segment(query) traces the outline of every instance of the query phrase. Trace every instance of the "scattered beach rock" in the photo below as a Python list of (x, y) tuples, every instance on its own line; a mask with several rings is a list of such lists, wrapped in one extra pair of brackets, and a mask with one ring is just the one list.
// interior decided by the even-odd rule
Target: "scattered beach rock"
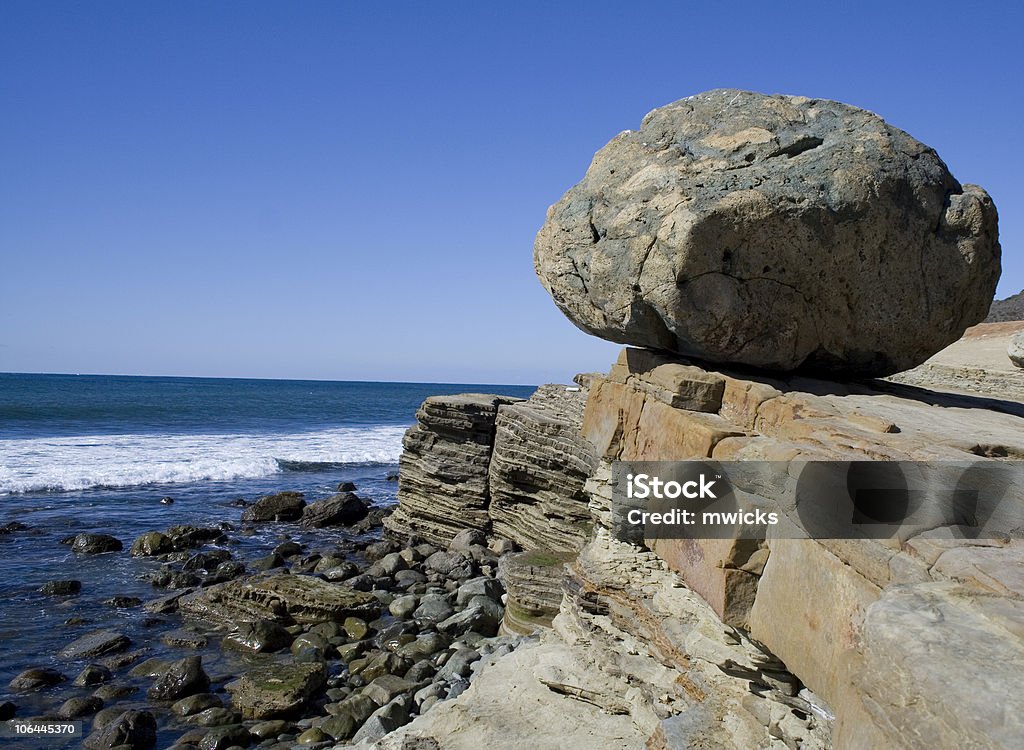
[(536, 273), (562, 312), (582, 330), (607, 340), (674, 352), (709, 362), (737, 363), (784, 371), (800, 368), (866, 376), (887, 375), (916, 366), (958, 338), (988, 314), (1000, 268), (996, 209), (982, 188), (958, 183), (934, 151), (869, 112), (839, 102), (721, 89), (698, 94), (652, 111), (636, 131), (624, 131), (597, 153), (583, 180), (551, 207), (533, 248)]
[(139, 536), (133, 543), (130, 549), (131, 556), (154, 556), (168, 553), (174, 551), (174, 544), (171, 538), (164, 534), (158, 531), (151, 531)]
[(289, 647), (294, 637), (285, 627), (271, 620), (262, 619), (251, 622), (242, 622), (237, 629), (223, 639), (224, 646), (255, 652), (271, 652), (283, 650)]
[(148, 750), (156, 746), (156, 721), (154, 715), (147, 711), (128, 710), (122, 713), (114, 719), (91, 733), (84, 741), (84, 747), (88, 750), (111, 750), (116, 747), (120, 750)]
[(172, 701), (197, 693), (205, 692), (210, 685), (210, 681), (202, 667), (202, 661), (200, 656), (190, 656), (172, 663), (157, 679), (155, 683), (148, 691), (148, 696), (151, 700)]
[(260, 498), (250, 506), (245, 509), (242, 515), (242, 522), (296, 521), (301, 517), (306, 504), (302, 493), (292, 492), (281, 492)]
[(351, 492), (343, 492), (325, 500), (306, 505), (302, 512), (301, 525), (308, 528), (321, 528), (342, 525), (349, 525), (361, 520), (367, 515), (370, 506), (366, 501)]
[(212, 708), (223, 708), (223, 702), (218, 695), (210, 693), (198, 693), (178, 700), (172, 704), (171, 711), (175, 714), (183, 717), (195, 715)]
[(120, 551), (123, 549), (123, 544), (113, 536), (105, 534), (85, 533), (75, 535), (71, 544), (72, 551), (81, 554), (100, 554), (109, 552)]
[(131, 644), (131, 640), (122, 633), (105, 629), (92, 632), (82, 636), (61, 650), (60, 656), (67, 659), (89, 659), (126, 650)]
[(66, 677), (55, 669), (42, 667), (26, 669), (10, 681), (9, 687), (16, 692), (28, 692), (55, 685), (65, 681)]
[(56, 717), (60, 719), (75, 719), (94, 714), (103, 707), (103, 702), (100, 698), (93, 696), (86, 697), (76, 697), (69, 699), (62, 704), (56, 713)]
[(299, 663), (295, 664), (277, 664), (254, 668), (235, 681), (226, 686), (232, 698), (232, 704), (247, 719), (289, 718), (295, 716), (308, 701), (326, 685), (326, 674), (322, 663)]
[(53, 580), (45, 583), (37, 590), (44, 595), (59, 596), (63, 596), (74, 595), (80, 593), (82, 586), (81, 582), (77, 580)]
[(108, 682), (112, 677), (111, 671), (107, 668), (101, 665), (93, 664), (88, 664), (75, 678), (72, 684), (78, 687), (90, 687), (102, 684)]

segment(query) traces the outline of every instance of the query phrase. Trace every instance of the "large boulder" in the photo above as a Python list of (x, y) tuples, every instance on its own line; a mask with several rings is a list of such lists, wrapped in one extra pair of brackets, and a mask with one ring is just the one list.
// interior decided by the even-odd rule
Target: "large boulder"
[(292, 492), (281, 492), (260, 498), (243, 512), (241, 519), (248, 522), (290, 521), (296, 521), (301, 517), (306, 504), (302, 493)]
[(672, 103), (646, 115), (639, 131), (624, 131), (598, 152), (583, 180), (551, 207), (535, 242), (534, 265), (543, 285), (573, 323), (592, 335), (718, 363), (736, 363), (783, 371), (799, 369), (878, 376), (914, 367), (961, 336), (966, 328), (985, 319), (1001, 269), (996, 209), (981, 187), (959, 184), (933, 150), (869, 112), (839, 102), (717, 89)]
[(131, 750), (147, 750), (156, 746), (156, 723), (154, 715), (148, 711), (128, 710), (121, 714), (111, 721), (98, 728), (84, 740), (84, 747), (88, 750), (108, 750), (112, 748), (131, 748)]
[(302, 525), (309, 528), (321, 528), (340, 525), (349, 525), (359, 521), (366, 517), (370, 507), (367, 502), (351, 492), (342, 492), (330, 498), (307, 505), (303, 510), (301, 521)]

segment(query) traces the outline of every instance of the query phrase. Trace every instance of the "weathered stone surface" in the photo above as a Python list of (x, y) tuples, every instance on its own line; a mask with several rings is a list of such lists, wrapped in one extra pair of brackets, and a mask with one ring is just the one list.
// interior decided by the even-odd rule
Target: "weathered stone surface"
[(352, 492), (344, 492), (322, 501), (315, 502), (306, 506), (303, 510), (300, 524), (308, 528), (322, 528), (332, 526), (354, 524), (367, 516), (370, 505)]
[(456, 396), (437, 396), (428, 398), (417, 411), (417, 424), (408, 430), (403, 440), (398, 497), (399, 506), (385, 521), (385, 527), (394, 533), (405, 536), (412, 534), (434, 544), (447, 546), (459, 530), (466, 528), (488, 531), (490, 524), (487, 508), (489, 503), (488, 470), (494, 439), (496, 418), (500, 407), (520, 400), (494, 395), (465, 394)]
[(543, 385), (526, 401), (500, 406), (495, 424), (496, 432), (489, 470), (490, 516), (492, 530), (495, 535), (515, 542), (525, 549), (575, 550), (581, 548), (589, 535), (590, 521), (583, 487), (594, 461), (592, 446), (578, 434), (588, 390), (577, 386)]
[(282, 492), (260, 498), (243, 512), (241, 520), (251, 522), (286, 521), (297, 521), (302, 515), (306, 504), (302, 493), (292, 492)]
[(1021, 332), (1012, 338), (1007, 350), (1007, 355), (1011, 362), (1017, 367), (1024, 368), (1024, 332)]
[[(889, 737), (898, 738), (898, 747), (919, 750), (942, 747), (1010, 748), (1019, 746), (1024, 734), (1024, 692), (1018, 686), (1024, 664), (1024, 646), (1019, 628), (1011, 633), (990, 616), (989, 607), (997, 601), (952, 583), (939, 582), (918, 586), (897, 586), (888, 590), (868, 608), (862, 635), (862, 658), (853, 677), (867, 717)], [(841, 712), (836, 744), (841, 747), (865, 747), (861, 735), (863, 722), (851, 721)], [(1015, 600), (1005, 603), (1012, 607), (1017, 625), (1024, 621), (1024, 605)]]
[(322, 663), (299, 663), (295, 664), (273, 664), (253, 669), (225, 687), (232, 696), (232, 704), (247, 719), (287, 718), (295, 715), (326, 684), (326, 674)]
[(112, 630), (102, 630), (89, 633), (77, 639), (63, 649), (60, 654), (64, 659), (88, 659), (125, 650), (131, 645), (131, 640), (123, 634)]
[(706, 361), (738, 363), (785, 371), (800, 368), (881, 376), (913, 367), (958, 338), (967, 327), (985, 319), (1000, 273), (996, 208), (983, 189), (957, 183), (935, 152), (871, 113), (839, 102), (717, 89), (678, 101), (648, 113), (638, 131), (625, 131), (598, 152), (584, 179), (551, 208), (533, 249), (536, 272), (560, 309), (582, 330), (608, 340), (681, 353)]
[(289, 647), (294, 638), (285, 627), (275, 621), (262, 619), (251, 622), (242, 622), (235, 631), (226, 636), (223, 640), (223, 645), (253, 652), (269, 652), (278, 651)]
[(178, 602), (179, 609), (183, 614), (221, 623), (227, 621), (238, 623), (271, 620), (284, 624), (313, 624), (327, 621), (342, 622), (349, 616), (375, 617), (380, 610), (380, 602), (371, 594), (354, 590), (342, 584), (330, 583), (316, 577), (304, 575), (277, 574), (268, 576), (252, 576), (209, 587), (183, 597)]

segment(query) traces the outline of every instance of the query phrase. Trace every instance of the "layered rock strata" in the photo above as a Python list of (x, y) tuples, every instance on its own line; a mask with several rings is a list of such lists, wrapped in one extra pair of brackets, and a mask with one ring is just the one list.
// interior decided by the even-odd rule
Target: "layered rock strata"
[[(1012, 748), (1024, 741), (1024, 693), (1015, 677), (1024, 666), (1024, 543), (1014, 538), (966, 538), (954, 528), (940, 527), (897, 540), (815, 540), (770, 533), (764, 542), (649, 539), (643, 547), (617, 540), (611, 533), (612, 462), (619, 460), (816, 460), (1014, 461), (1024, 457), (1024, 405), (1017, 402), (936, 392), (880, 381), (842, 384), (805, 378), (774, 379), (711, 369), (645, 350), (625, 349), (607, 376), (590, 379), (581, 430), (597, 457), (584, 491), (592, 530), (586, 545), (565, 564), (531, 565), (527, 554), (507, 556), (499, 566), (508, 592), (505, 627), (522, 632), (542, 626), (552, 610), (555, 570), (562, 576), (559, 612), (537, 647), (517, 650), (515, 663), (500, 661), (464, 694), (383, 740), (380, 747), (402, 747), (400, 741), (432, 739), (439, 748), (463, 747), (461, 739), (495, 743), (501, 727), (531, 727), (529, 705), (559, 706), (568, 719), (559, 725), (561, 745), (593, 746), (591, 731), (604, 732), (607, 746), (747, 748)], [(1001, 512), (1010, 520), (1024, 514), (1022, 490), (1017, 486), (1003, 499)], [(498, 676), (516, 685), (502, 705), (495, 700)], [(594, 717), (622, 717), (599, 726)]]
[(528, 549), (544, 549), (556, 552), (580, 549), (589, 536), (590, 522), (583, 486), (595, 462), (591, 446), (580, 434), (588, 380), (574, 386), (542, 385), (529, 400), (473, 394), (427, 399), (417, 414), (417, 423), (406, 434), (403, 444), (397, 510), (384, 522), (389, 531), (399, 536), (413, 536), (435, 544), (447, 544), (463, 528), (485, 532)]
[(461, 529), (489, 530), (489, 465), (494, 442), (495, 422), (500, 407), (519, 400), (494, 395), (467, 394), (428, 398), (417, 412), (417, 423), (407, 431), (403, 439), (397, 509), (385, 522), (386, 528), (400, 535), (413, 535), (434, 544), (447, 545)]
[(492, 531), (495, 536), (513, 541), (525, 549), (544, 549), (552, 551), (579, 550), (590, 536), (590, 518), (586, 508), (584, 482), (593, 470), (594, 456), (590, 444), (579, 436), (587, 393), (587, 388), (544, 384), (526, 401), (500, 406), (495, 424), (495, 442), (488, 473), (490, 500), (488, 508)]

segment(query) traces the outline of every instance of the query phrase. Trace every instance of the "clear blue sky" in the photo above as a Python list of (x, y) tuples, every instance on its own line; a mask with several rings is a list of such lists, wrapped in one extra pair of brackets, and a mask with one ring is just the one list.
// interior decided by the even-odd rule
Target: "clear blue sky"
[(595, 150), (657, 106), (709, 88), (730, 87), (837, 99), (872, 110), (938, 150), (959, 180), (986, 186), (998, 205), (1005, 267), (999, 297), (1024, 288), (1024, 218), (1022, 14), (1018, 3), (831, 3), (275, 2), (4, 2), (0, 17), (0, 371), (28, 371), (491, 382), (564, 381), (577, 371), (608, 368), (617, 347), (583, 335), (560, 315), (532, 274), (532, 243), (549, 205), (581, 178)]

